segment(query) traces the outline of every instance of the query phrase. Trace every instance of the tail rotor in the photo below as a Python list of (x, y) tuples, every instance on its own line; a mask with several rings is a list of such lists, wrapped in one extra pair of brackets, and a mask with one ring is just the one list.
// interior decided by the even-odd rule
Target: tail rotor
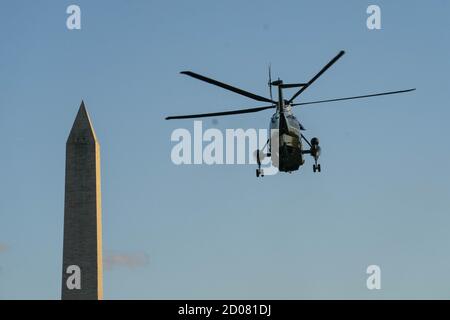
[(273, 100), (272, 87), (271, 69), (271, 64), (269, 64), (268, 69), (269, 80), (268, 83), (270, 95), (270, 99)]

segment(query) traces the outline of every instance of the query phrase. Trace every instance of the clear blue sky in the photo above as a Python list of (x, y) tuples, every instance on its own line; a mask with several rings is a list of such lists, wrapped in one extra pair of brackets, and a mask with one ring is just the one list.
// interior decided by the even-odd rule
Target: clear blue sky
[[(0, 9), (0, 299), (60, 299), (63, 223), (65, 142), (79, 106), (84, 98), (101, 144), (104, 248), (105, 256), (119, 254), (130, 258), (149, 257), (137, 266), (115, 265), (104, 273), (104, 298), (151, 298), (450, 298), (450, 149), (449, 144), (450, 2), (442, 0), (419, 1), (79, 1), (1, 1)], [(313, 174), (311, 158), (299, 172), (256, 179), (254, 166), (174, 166), (170, 159), (172, 129), (183, 127), (192, 129), (192, 121), (164, 122), (165, 115), (258, 106), (254, 101), (177, 74), (186, 68), (267, 96), (267, 64), (271, 62), (274, 76), (289, 81), (306, 81), (342, 48), (348, 53), (302, 95), (305, 100), (320, 99), (415, 87), (419, 89), (411, 94), (312, 106), (296, 110), (310, 137), (319, 136), (323, 149), (321, 174)], [(266, 128), (271, 112), (220, 118), (217, 128)], [(373, 292), (365, 289), (367, 265), (378, 264), (382, 271), (382, 290)], [(76, 3), (82, 9), (82, 31), (66, 30), (66, 6)], [(367, 5), (379, 4), (382, 11), (382, 31), (369, 31), (366, 27)], [(203, 126), (214, 126), (208, 118)]]

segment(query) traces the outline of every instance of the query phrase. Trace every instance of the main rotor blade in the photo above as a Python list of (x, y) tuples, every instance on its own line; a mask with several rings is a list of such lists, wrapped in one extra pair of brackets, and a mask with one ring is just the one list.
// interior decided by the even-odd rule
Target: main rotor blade
[(182, 71), (181, 74), (184, 74), (190, 76), (199, 80), (204, 81), (231, 91), (242, 95), (255, 100), (263, 102), (276, 103), (276, 102), (268, 98), (263, 97), (249, 92), (232, 86), (218, 81), (201, 75), (190, 71)]
[(301, 138), (308, 144), (311, 149), (312, 147), (312, 145), (311, 144), (303, 134), (301, 134)]
[(307, 85), (306, 83), (293, 83), (289, 84), (282, 84), (278, 86), (282, 88), (284, 88), (282, 89), (288, 88), (303, 87)]
[(342, 50), (326, 65), (304, 86), (298, 91), (292, 97), (289, 101), (289, 103), (290, 103), (304, 91), (314, 82), (338, 60), (345, 54), (345, 51)]
[(322, 103), (339, 101), (356, 99), (374, 97), (379, 96), (396, 94), (410, 92), (416, 90), (416, 87), (411, 89), (397, 91), (393, 91), (380, 93), (366, 95), (349, 97), (332, 99), (316, 101), (299, 103), (292, 104), (292, 106), (298, 106), (305, 105)]
[(211, 113), (196, 114), (188, 115), (174, 116), (170, 116), (165, 118), (166, 120), (179, 119), (201, 118), (203, 117), (222, 116), (247, 113), (252, 113), (257, 112), (268, 109), (276, 108), (276, 106), (272, 105), (270, 106), (265, 106), (253, 108), (244, 109), (228, 111)]

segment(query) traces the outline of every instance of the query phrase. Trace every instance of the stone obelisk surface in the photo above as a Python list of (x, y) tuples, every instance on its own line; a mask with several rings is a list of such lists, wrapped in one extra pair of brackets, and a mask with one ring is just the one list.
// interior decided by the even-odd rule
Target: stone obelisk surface
[(101, 202), (100, 169), (100, 147), (83, 101), (82, 102), (67, 141), (66, 146), (65, 200), (64, 215), (64, 236), (62, 282), (62, 300), (71, 299), (94, 300), (103, 298), (103, 287), (102, 280), (103, 276), (102, 263), (102, 225)]

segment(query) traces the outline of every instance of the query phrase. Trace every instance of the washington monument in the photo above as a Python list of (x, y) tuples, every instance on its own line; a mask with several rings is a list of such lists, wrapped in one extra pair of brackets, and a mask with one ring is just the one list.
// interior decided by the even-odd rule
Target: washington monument
[(64, 214), (64, 233), (63, 256), (62, 285), (62, 299), (73, 299), (94, 300), (103, 298), (102, 243), (102, 226), (100, 172), (100, 147), (83, 101), (82, 102), (66, 143), (65, 201)]

